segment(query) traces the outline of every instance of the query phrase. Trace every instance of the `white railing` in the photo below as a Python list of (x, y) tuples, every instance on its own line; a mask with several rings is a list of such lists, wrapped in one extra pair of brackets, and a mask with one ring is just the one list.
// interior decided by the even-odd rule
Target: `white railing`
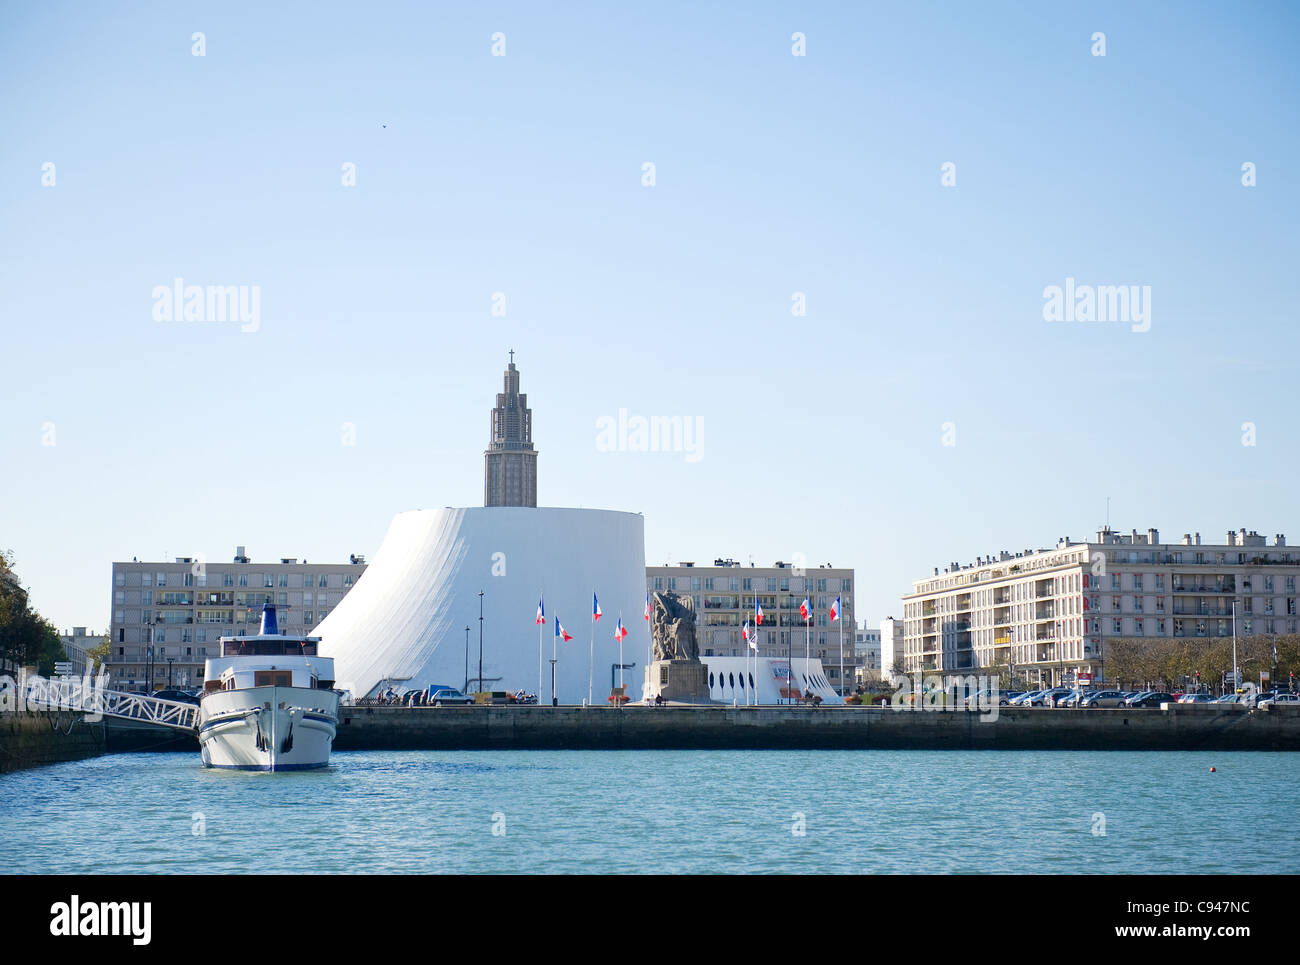
[(193, 704), (104, 689), (99, 681), (92, 681), (91, 677), (46, 679), (37, 675), (23, 678), (20, 691), (28, 709), (68, 710), (132, 720), (189, 731), (197, 730), (199, 707)]

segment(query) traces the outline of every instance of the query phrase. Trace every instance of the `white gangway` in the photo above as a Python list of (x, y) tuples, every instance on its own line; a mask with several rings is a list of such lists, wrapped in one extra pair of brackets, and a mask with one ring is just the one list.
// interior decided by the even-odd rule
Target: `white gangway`
[(91, 683), (91, 678), (28, 678), (20, 677), (19, 694), (29, 708), (81, 712), (149, 723), (191, 732), (197, 731), (199, 708), (196, 704), (166, 700), (145, 695), (105, 690), (99, 682)]

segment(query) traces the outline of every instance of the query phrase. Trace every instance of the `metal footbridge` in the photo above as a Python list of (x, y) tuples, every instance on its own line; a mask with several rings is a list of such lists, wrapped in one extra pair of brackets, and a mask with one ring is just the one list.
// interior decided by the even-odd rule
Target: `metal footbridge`
[(28, 708), (81, 712), (152, 724), (190, 732), (198, 731), (199, 705), (156, 698), (145, 695), (107, 690), (85, 678), (51, 678), (31, 677), (24, 680), (24, 699)]

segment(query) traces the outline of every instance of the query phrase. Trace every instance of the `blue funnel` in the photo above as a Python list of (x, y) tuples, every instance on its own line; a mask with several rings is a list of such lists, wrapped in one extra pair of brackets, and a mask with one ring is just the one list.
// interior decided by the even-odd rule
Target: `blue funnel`
[(264, 607), (261, 618), (261, 623), (259, 633), (262, 635), (279, 635), (276, 608), (273, 604), (267, 603)]

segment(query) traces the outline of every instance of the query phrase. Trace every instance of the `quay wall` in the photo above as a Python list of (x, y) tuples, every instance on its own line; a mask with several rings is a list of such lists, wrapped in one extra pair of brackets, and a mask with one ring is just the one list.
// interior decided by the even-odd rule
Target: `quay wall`
[(70, 711), (41, 711), (16, 713), (0, 713), (0, 773), (36, 766), (75, 760), (101, 755), (105, 750), (105, 730), (103, 722), (89, 723), (81, 713)]
[(333, 747), (337, 750), (418, 749), (902, 749), (971, 750), (1300, 750), (1300, 709), (1288, 707), (1248, 711), (1243, 708), (1209, 709), (1188, 705), (1165, 710), (1002, 708), (991, 720), (977, 712), (895, 710), (888, 707), (663, 707), (587, 708), (531, 706), (382, 707), (344, 707)]

